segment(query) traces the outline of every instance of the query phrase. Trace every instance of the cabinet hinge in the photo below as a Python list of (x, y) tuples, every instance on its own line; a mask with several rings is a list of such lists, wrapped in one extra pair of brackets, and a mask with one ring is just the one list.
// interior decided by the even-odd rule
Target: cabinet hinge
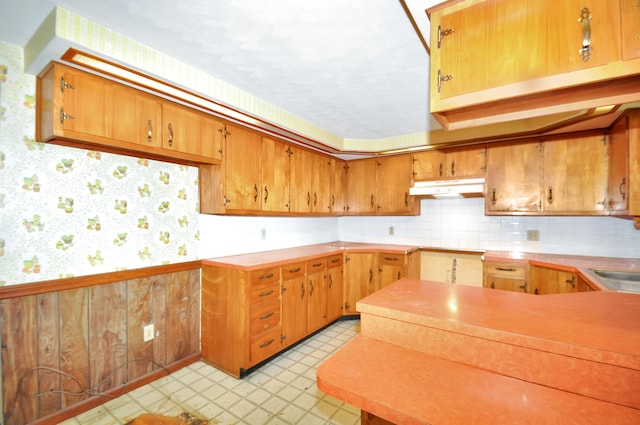
[(75, 86), (74, 86), (66, 81), (65, 80), (63, 75), (60, 80), (60, 91), (63, 92), (64, 92), (65, 89), (75, 89)]
[(437, 75), (437, 83), (438, 93), (440, 93), (441, 89), (443, 83), (449, 81), (453, 79), (453, 75), (447, 74), (442, 74), (440, 69), (439, 68)]

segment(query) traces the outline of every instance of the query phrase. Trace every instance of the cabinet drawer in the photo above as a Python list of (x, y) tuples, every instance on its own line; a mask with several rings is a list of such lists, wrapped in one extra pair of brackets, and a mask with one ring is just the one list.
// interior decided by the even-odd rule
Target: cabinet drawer
[(251, 283), (252, 287), (256, 285), (264, 285), (275, 282), (279, 282), (280, 274), (280, 269), (281, 268), (277, 267), (270, 268), (257, 270), (251, 272)]
[(487, 275), (496, 276), (519, 279), (524, 279), (525, 277), (527, 265), (519, 263), (501, 263), (487, 262), (485, 265), (485, 270)]
[(379, 253), (378, 260), (379, 265), (385, 265), (400, 266), (404, 265), (405, 254), (383, 253)]
[(280, 286), (279, 282), (268, 283), (270, 284), (260, 285), (256, 285), (251, 288), (250, 304), (253, 305), (261, 303), (270, 301), (278, 298), (280, 291)]
[(324, 269), (326, 266), (327, 262), (326, 258), (322, 258), (322, 259), (311, 260), (307, 262), (307, 274), (311, 274)]
[(281, 331), (280, 326), (274, 329), (257, 337), (251, 339), (250, 353), (251, 363), (255, 364), (267, 358), (281, 350)]
[(251, 307), (251, 318), (250, 327), (252, 335), (256, 335), (276, 326), (280, 324), (280, 300), (277, 299), (270, 302)]
[(328, 257), (327, 258), (327, 267), (329, 268), (338, 267), (343, 265), (343, 256), (342, 254), (339, 254)]
[(289, 264), (282, 266), (282, 272), (283, 282), (291, 279), (300, 277), (304, 276), (306, 268), (305, 267), (305, 262), (295, 263)]

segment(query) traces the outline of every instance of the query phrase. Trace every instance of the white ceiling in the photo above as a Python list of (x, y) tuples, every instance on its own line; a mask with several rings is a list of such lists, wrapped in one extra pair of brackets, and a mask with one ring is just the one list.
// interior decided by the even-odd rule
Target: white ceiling
[[(404, 9), (401, 0), (185, 0), (181, 1), (167, 0), (0, 0), (0, 40), (24, 46), (50, 11), (58, 5), (169, 55), (304, 119), (343, 138), (378, 139), (428, 131), (439, 127), (428, 114), (428, 54)], [(442, 0), (405, 0), (417, 23), (428, 35), (428, 21), (424, 9)]]

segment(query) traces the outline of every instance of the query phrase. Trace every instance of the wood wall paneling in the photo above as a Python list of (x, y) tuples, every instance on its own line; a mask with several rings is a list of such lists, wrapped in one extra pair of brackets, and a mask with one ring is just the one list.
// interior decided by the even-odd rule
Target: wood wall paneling
[[(2, 347), (3, 417), (1, 423), (5, 425), (25, 425), (47, 416), (59, 421), (66, 411), (78, 414), (78, 406), (93, 403), (90, 407), (100, 404), (95, 394), (118, 390), (136, 381), (140, 381), (166, 367), (171, 367), (190, 358), (197, 359), (200, 349), (200, 268), (145, 276), (94, 285), (88, 281), (84, 287), (12, 297), (0, 300)], [(143, 327), (151, 322), (155, 327), (155, 338), (150, 341), (143, 341)]]

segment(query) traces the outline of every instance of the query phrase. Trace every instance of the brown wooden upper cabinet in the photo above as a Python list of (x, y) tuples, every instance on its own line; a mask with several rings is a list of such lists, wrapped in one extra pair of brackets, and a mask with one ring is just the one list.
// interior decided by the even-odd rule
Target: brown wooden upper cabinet
[(347, 213), (350, 215), (375, 215), (377, 208), (377, 158), (369, 158), (349, 161), (347, 172), (347, 192), (348, 196), (347, 207)]
[[(560, 2), (551, 0), (509, 0), (499, 1), (467, 0), (436, 6), (430, 10), (431, 34), (430, 111), (445, 128), (452, 129), (509, 121), (560, 112), (557, 105), (565, 103), (567, 112), (582, 108), (570, 106), (575, 102), (588, 102), (592, 107), (609, 105), (640, 89), (629, 86), (640, 64), (637, 2), (632, 0), (565, 0)], [(577, 85), (592, 85), (589, 90), (569, 90)], [(610, 81), (606, 88), (598, 86), (601, 81)]]
[(196, 164), (220, 163), (222, 138), (220, 121), (210, 116), (114, 81), (64, 65), (53, 62), (37, 78), (37, 96), (36, 139), (40, 141), (126, 154), (133, 154), (174, 162)]
[(220, 160), (222, 156), (225, 126), (222, 121), (209, 115), (172, 102), (164, 102), (162, 109), (162, 121), (163, 147), (168, 150), (188, 153)]
[(418, 181), (437, 180), (451, 178), (484, 177), (486, 161), (485, 157), (486, 153), (486, 148), (470, 148), (464, 149), (446, 151), (440, 150), (417, 152), (413, 154), (413, 180)]
[(347, 212), (347, 171), (348, 167), (346, 161), (336, 158), (331, 158), (331, 173), (331, 196), (330, 203), (332, 215), (345, 215)]
[(224, 202), (227, 213), (235, 210), (239, 212), (258, 211), (262, 210), (262, 141), (260, 135), (252, 131), (236, 126), (228, 126), (226, 137), (223, 162), (224, 174), (223, 184)]
[(607, 137), (601, 134), (588, 136), (565, 138), (543, 142), (543, 211), (550, 213), (565, 213), (581, 215), (602, 214), (607, 214), (606, 192), (607, 180)]
[(640, 228), (640, 110), (636, 109), (627, 112), (610, 130), (608, 194), (608, 207), (612, 215), (628, 216), (633, 217), (636, 224), (636, 228)]
[(533, 213), (540, 212), (542, 207), (541, 198), (540, 179), (542, 168), (542, 148), (539, 142), (524, 142), (510, 145), (498, 146), (492, 146), (487, 149), (487, 169), (485, 185), (485, 210), (487, 215), (509, 213)]
[(632, 0), (621, 0), (621, 18), (622, 50), (622, 60), (631, 60), (640, 58), (640, 2)]
[(505, 146), (493, 146), (488, 148), (485, 202), (485, 210), (488, 215), (513, 214), (580, 215), (600, 215), (607, 214), (607, 168), (608, 148), (607, 137), (601, 134), (561, 138), (539, 142), (523, 142)]
[(412, 181), (411, 155), (406, 154), (355, 160), (347, 162), (347, 185), (348, 201), (347, 214), (352, 215), (414, 215), (419, 214), (419, 202), (415, 201), (413, 197), (409, 196), (409, 191)]

